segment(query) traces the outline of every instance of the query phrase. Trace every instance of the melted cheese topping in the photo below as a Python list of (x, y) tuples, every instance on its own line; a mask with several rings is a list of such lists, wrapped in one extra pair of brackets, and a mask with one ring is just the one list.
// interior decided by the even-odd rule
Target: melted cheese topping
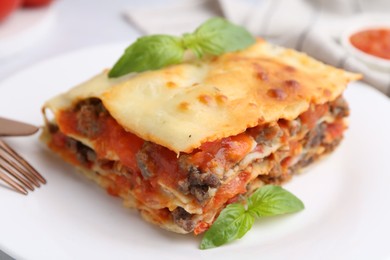
[(126, 75), (117, 79), (109, 79), (105, 71), (86, 82), (48, 101), (44, 107), (52, 110), (54, 114), (70, 108), (78, 101), (92, 97), (99, 98), (115, 120), (127, 131), (134, 133), (143, 139), (164, 146), (177, 153), (190, 152), (205, 142), (212, 141), (244, 132), (247, 128), (282, 118), (292, 120), (308, 108), (310, 103), (321, 104), (333, 100), (342, 93), (349, 81), (359, 79), (360, 75), (355, 74), (331, 67), (293, 50), (274, 46), (259, 39), (254, 45), (242, 51), (225, 54), (221, 56), (200, 61), (190, 61), (158, 70)]

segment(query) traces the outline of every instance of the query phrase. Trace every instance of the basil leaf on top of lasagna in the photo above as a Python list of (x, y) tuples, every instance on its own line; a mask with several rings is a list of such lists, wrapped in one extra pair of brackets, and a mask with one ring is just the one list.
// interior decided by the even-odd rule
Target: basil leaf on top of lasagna
[[(66, 92), (47, 101), (43, 108), (46, 123), (42, 138), (51, 149), (113, 195), (122, 197), (125, 207), (135, 207), (146, 220), (174, 232), (199, 234), (208, 230), (223, 209), (230, 204), (249, 198), (258, 188), (268, 184), (280, 185), (304, 168), (334, 150), (342, 140), (349, 109), (342, 93), (350, 81), (359, 79), (360, 75), (344, 71), (324, 64), (296, 51), (275, 46), (258, 38), (255, 43), (242, 50), (225, 53), (219, 56), (205, 56), (201, 59), (189, 60), (155, 70), (129, 74), (114, 79), (107, 76), (107, 70)], [(260, 208), (253, 211), (260, 215), (266, 214)], [(54, 116), (50, 120), (46, 115), (49, 110)]]
[(194, 33), (185, 33), (182, 37), (178, 37), (167, 35), (153, 35), (140, 37), (126, 49), (124, 53), (109, 72), (107, 77), (114, 78), (119, 77), (134, 72), (140, 72), (159, 69), (169, 65), (177, 64), (183, 61), (185, 57), (196, 57), (201, 58), (206, 55), (220, 55), (227, 52), (235, 51), (244, 49), (254, 43), (255, 39), (245, 28), (233, 24), (225, 19), (219, 17), (215, 17), (209, 19), (197, 28)]

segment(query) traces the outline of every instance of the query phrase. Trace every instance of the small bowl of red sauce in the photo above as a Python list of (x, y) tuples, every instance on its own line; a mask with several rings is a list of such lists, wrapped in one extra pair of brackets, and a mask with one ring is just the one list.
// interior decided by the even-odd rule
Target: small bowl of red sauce
[(352, 20), (349, 28), (344, 33), (341, 40), (343, 45), (351, 54), (371, 67), (375, 69), (390, 72), (390, 16), (375, 16), (373, 15), (367, 16), (368, 15)]

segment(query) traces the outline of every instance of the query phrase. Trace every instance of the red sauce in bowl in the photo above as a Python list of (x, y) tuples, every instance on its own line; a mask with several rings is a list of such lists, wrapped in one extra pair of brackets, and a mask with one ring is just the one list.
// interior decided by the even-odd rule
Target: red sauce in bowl
[(390, 28), (380, 28), (378, 29), (369, 29), (355, 33), (350, 37), (350, 41), (353, 46), (359, 49), (364, 52), (377, 57), (390, 60)]

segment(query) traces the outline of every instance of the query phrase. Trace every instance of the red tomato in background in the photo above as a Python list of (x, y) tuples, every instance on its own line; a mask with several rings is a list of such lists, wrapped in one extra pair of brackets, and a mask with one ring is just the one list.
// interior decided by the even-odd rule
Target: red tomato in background
[(20, 6), (21, 2), (21, 0), (0, 0), (0, 22), (4, 20), (7, 17), (15, 10)]
[(23, 0), (23, 6), (26, 7), (38, 7), (47, 5), (51, 3), (53, 1), (51, 0)]

